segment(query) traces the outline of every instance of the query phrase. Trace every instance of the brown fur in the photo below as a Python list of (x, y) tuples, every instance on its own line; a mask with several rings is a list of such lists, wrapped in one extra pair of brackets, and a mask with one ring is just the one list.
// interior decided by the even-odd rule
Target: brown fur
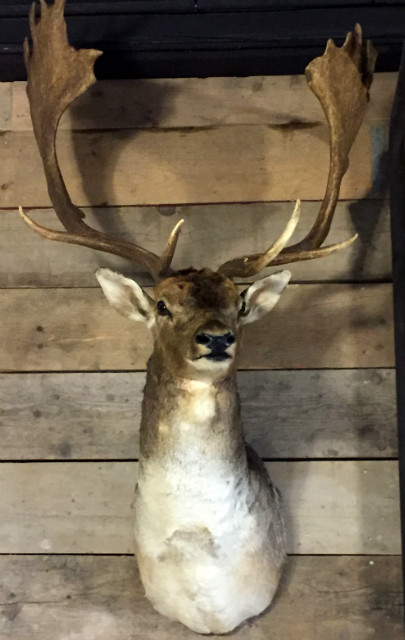
[[(170, 428), (163, 430), (158, 428), (164, 419), (164, 424), (171, 425), (171, 414), (176, 414), (181, 402), (183, 410), (192, 399), (188, 391), (179, 383), (179, 379), (171, 375), (163, 365), (158, 354), (154, 353), (148, 362), (147, 377), (143, 398), (142, 415), (140, 434), (140, 446), (141, 458), (157, 457), (161, 459), (175, 455), (178, 443)], [(238, 393), (237, 393), (235, 373), (216, 383), (215, 412), (211, 420), (211, 432), (200, 433), (204, 441), (205, 455), (221, 456), (225, 459), (237, 460), (237, 464), (245, 461), (245, 454)], [(187, 417), (187, 409), (184, 416)]]
[(198, 271), (194, 270), (181, 271), (177, 274), (164, 280), (155, 289), (155, 302), (162, 300), (172, 316), (157, 316), (157, 321), (154, 329), (155, 355), (160, 362), (160, 366), (167, 367), (175, 378), (195, 377), (185, 362), (185, 358), (195, 359), (205, 351), (193, 338), (200, 332), (207, 332), (220, 335), (226, 331), (233, 331), (237, 340), (240, 334), (237, 319), (241, 299), (236, 285), (230, 279), (208, 269)]

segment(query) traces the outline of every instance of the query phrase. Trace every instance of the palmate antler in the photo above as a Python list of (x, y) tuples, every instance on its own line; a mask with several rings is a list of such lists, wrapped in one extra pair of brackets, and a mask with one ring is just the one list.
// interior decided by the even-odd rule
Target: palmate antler
[[(68, 44), (65, 21), (63, 15), (65, 0), (56, 0), (52, 6), (41, 0), (41, 18), (36, 21), (34, 4), (30, 9), (31, 49), (27, 39), (24, 43), (24, 55), (28, 78), (27, 89), (34, 131), (44, 167), (50, 198), (58, 217), (66, 231), (59, 231), (48, 229), (34, 222), (20, 209), (21, 216), (29, 226), (45, 238), (81, 245), (123, 257), (145, 267), (156, 280), (171, 273), (170, 267), (183, 219), (174, 227), (161, 257), (133, 243), (116, 238), (89, 227), (83, 220), (85, 214), (70, 200), (57, 160), (55, 145), (58, 124), (65, 108), (95, 82), (93, 67), (101, 52), (96, 50), (76, 50)], [(322, 257), (349, 246), (357, 236), (337, 244), (321, 247), (329, 231), (336, 206), (341, 182), (348, 166), (348, 155), (364, 116), (377, 53), (369, 41), (363, 47), (361, 28), (357, 24), (353, 33), (349, 33), (343, 46), (339, 49), (329, 39), (324, 55), (312, 61), (305, 70), (308, 84), (321, 103), (328, 122), (330, 134), (330, 169), (325, 197), (313, 227), (302, 241), (292, 246), (286, 246), (298, 223), (300, 212), (299, 200), (291, 218), (281, 236), (264, 253), (237, 258), (224, 263), (217, 271), (230, 277), (248, 277), (256, 274), (269, 265), (276, 265)]]
[(26, 216), (20, 206), (20, 213), (27, 224), (45, 238), (81, 245), (123, 257), (142, 265), (157, 279), (168, 274), (183, 220), (176, 224), (161, 257), (135, 244), (112, 237), (90, 227), (83, 221), (84, 213), (71, 202), (59, 167), (55, 147), (57, 127), (62, 114), (71, 103), (96, 81), (93, 70), (94, 64), (102, 52), (91, 49), (76, 50), (70, 46), (67, 39), (66, 24), (63, 16), (65, 0), (55, 0), (54, 4), (49, 6), (45, 0), (40, 0), (41, 8), (41, 18), (37, 21), (35, 15), (35, 3), (31, 7), (29, 17), (32, 40), (31, 50), (27, 38), (24, 43), (24, 57), (28, 78), (27, 89), (34, 132), (41, 156), (46, 176), (49, 196), (59, 219), (66, 230), (65, 232), (48, 229), (39, 225)]
[(314, 224), (303, 240), (289, 247), (285, 247), (294, 230), (295, 225), (290, 233), (283, 233), (283, 244), (278, 241), (265, 252), (231, 260), (223, 264), (218, 270), (225, 275), (243, 277), (255, 275), (269, 265), (279, 265), (322, 257), (347, 247), (357, 238), (357, 234), (343, 242), (325, 247), (321, 247), (329, 232), (338, 199), (341, 183), (349, 164), (349, 153), (362, 123), (369, 99), (369, 89), (371, 85), (377, 54), (371, 42), (367, 40), (363, 48), (361, 27), (357, 24), (353, 32), (349, 32), (342, 47), (336, 47), (333, 41), (329, 39), (324, 55), (315, 59), (305, 68), (305, 75), (309, 86), (320, 102), (326, 116), (329, 128), (330, 144), (330, 168), (325, 196)]

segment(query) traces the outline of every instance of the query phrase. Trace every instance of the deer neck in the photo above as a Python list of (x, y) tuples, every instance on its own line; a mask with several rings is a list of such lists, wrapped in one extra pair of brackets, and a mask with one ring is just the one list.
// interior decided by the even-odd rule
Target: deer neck
[(164, 463), (182, 464), (182, 459), (187, 460), (187, 465), (194, 457), (196, 464), (217, 464), (228, 467), (245, 465), (246, 458), (240, 412), (240, 406), (236, 383), (236, 376), (234, 372), (221, 381), (212, 382), (198, 381), (174, 376), (164, 365), (156, 351), (148, 362), (146, 383), (144, 391), (140, 437), (141, 458), (144, 462), (149, 459), (159, 459)]

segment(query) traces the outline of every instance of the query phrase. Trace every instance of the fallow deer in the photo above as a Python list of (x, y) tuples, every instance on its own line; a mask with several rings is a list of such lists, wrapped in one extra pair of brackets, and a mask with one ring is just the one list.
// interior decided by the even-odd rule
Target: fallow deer
[(324, 55), (311, 62), (306, 69), (307, 82), (322, 104), (330, 130), (330, 169), (325, 197), (313, 227), (300, 243), (286, 246), (299, 220), (299, 201), (282, 235), (263, 254), (240, 257), (223, 264), (217, 271), (188, 269), (173, 273), (170, 266), (181, 227), (175, 226), (161, 257), (137, 245), (107, 235), (86, 225), (81, 211), (70, 200), (56, 159), (55, 140), (59, 119), (68, 105), (94, 83), (93, 65), (100, 52), (93, 50), (74, 50), (68, 43), (64, 18), (64, 0), (56, 0), (52, 6), (41, 0), (41, 18), (37, 20), (33, 6), (29, 17), (33, 44), (23, 43), (28, 77), (27, 89), (34, 131), (44, 166), (50, 198), (65, 231), (56, 231), (39, 226), (19, 210), (26, 223), (45, 238), (82, 245), (121, 256), (144, 266), (158, 283), (151, 297), (135, 281), (102, 268), (95, 274), (108, 300), (123, 316), (145, 323), (153, 334), (154, 348), (147, 367), (140, 436), (140, 464), (135, 499), (135, 551), (146, 595), (158, 611), (200, 633), (226, 633), (265, 609), (273, 599), (286, 555), (286, 539), (279, 496), (257, 454), (244, 441), (235, 373), (242, 326), (255, 321), (273, 308), (291, 277), (287, 270), (257, 280), (241, 294), (231, 278), (250, 278), (269, 266), (322, 257), (348, 246), (356, 237), (335, 245), (321, 247), (329, 231), (338, 197), (341, 180), (348, 166), (348, 154), (364, 116), (376, 56), (370, 42), (363, 46), (358, 24), (340, 49), (329, 40)]

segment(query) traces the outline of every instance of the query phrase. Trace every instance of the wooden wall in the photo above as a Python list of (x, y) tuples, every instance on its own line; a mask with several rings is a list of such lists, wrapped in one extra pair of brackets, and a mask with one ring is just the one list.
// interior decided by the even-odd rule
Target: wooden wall
[[(106, 302), (93, 275), (97, 266), (107, 266), (135, 276), (140, 284), (150, 286), (149, 277), (124, 261), (85, 249), (41, 240), (24, 226), (15, 208), (21, 203), (42, 224), (56, 227), (30, 125), (24, 83), (0, 85), (0, 460), (0, 638), (27, 639), (191, 639), (195, 635), (157, 615), (143, 598), (132, 552), (130, 507), (137, 468), (139, 417), (145, 365), (152, 344), (144, 328), (121, 318)], [(265, 459), (285, 498), (291, 557), (273, 610), (234, 634), (242, 639), (315, 640), (402, 638), (400, 548), (389, 222), (385, 192), (387, 127), (396, 81), (395, 73), (377, 75), (366, 120), (355, 143), (329, 240), (343, 240), (357, 229), (360, 239), (346, 251), (321, 260), (292, 265), (293, 280), (275, 311), (247, 332), (239, 377), (247, 438)], [(85, 207), (88, 221), (159, 251), (176, 220), (186, 219), (173, 266), (216, 266), (233, 255), (262, 250), (285, 225), (296, 197), (304, 199), (302, 221), (295, 237), (304, 234), (316, 216), (325, 185), (328, 166), (327, 130), (319, 106), (301, 77), (271, 77), (101, 82), (71, 108), (61, 123), (58, 144), (63, 172), (75, 203)]]

